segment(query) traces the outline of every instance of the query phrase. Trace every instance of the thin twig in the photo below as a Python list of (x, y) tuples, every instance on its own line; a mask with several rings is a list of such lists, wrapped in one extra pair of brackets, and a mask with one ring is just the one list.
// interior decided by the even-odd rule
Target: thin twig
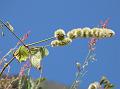
[[(0, 66), (4, 60), (4, 58), (5, 58), (13, 51), (20, 45), (20, 42), (18, 42), (15, 47), (10, 49), (1, 59), (0, 62)], [(22, 37), (23, 39), (26, 34)], [(23, 40), (24, 42), (27, 38)], [(27, 34), (28, 34), (28, 33), (27, 32)]]
[(92, 50), (89, 50), (89, 51), (85, 59), (84, 64), (83, 62), (81, 69), (80, 67), (80, 71), (84, 70), (84, 69), (86, 65), (89, 61), (90, 56), (92, 52)]
[(1, 58), (0, 63), (1, 66), (4, 60), (5, 61), (4, 59), (11, 53), (11, 50), (10, 50)]
[(79, 71), (73, 83), (70, 88), (70, 89), (74, 89), (75, 84), (76, 86), (76, 81), (77, 81), (80, 75), (80, 71)]
[(8, 66), (14, 59), (16, 57), (11, 58), (11, 60), (7, 63), (5, 64), (0, 73), (0, 77), (1, 77), (3, 73)]
[(26, 48), (26, 46), (22, 40), (12, 31), (10, 29), (1, 19), (0, 21), (12, 34), (23, 44)]
[(26, 47), (38, 44), (44, 42), (48, 41), (49, 40), (54, 39), (56, 37), (51, 37), (44, 40), (39, 40), (41, 41), (30, 43), (32, 44), (25, 45), (25, 44), (14, 32), (10, 30), (8, 26), (1, 20), (0, 21), (2, 23), (14, 36)]
[(70, 89), (74, 89), (76, 85), (76, 81), (79, 80), (80, 77), (82, 76), (81, 73), (84, 72), (85, 66), (86, 68), (86, 63), (88, 63), (90, 59), (90, 57), (92, 50), (89, 50), (89, 51), (86, 57), (84, 62), (80, 68), (80, 70), (78, 70), (77, 75), (73, 83), (70, 88)]
[(31, 46), (42, 43), (43, 42), (44, 42), (54, 39), (56, 37), (51, 37), (43, 40), (39, 40), (41, 41), (31, 43), (26, 45), (27, 46)]

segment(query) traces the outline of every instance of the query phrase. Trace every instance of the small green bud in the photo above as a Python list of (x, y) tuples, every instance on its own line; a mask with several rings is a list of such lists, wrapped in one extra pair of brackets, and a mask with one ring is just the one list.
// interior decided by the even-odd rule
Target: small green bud
[(76, 66), (78, 70), (80, 70), (81, 64), (78, 62), (76, 62)]

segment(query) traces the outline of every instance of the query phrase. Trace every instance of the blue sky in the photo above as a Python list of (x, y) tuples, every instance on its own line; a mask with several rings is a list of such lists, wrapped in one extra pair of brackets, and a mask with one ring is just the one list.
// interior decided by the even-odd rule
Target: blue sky
[[(103, 75), (107, 76), (110, 81), (114, 84), (116, 85), (116, 89), (120, 89), (120, 77), (119, 79), (120, 72), (118, 68), (119, 68), (120, 64), (120, 46), (119, 48), (120, 42), (120, 14), (119, 10), (120, 6), (120, 1), (118, 0), (0, 0), (0, 7), (1, 11), (0, 14), (0, 18), (4, 21), (10, 21), (13, 26), (14, 26), (15, 30), (15, 31), (20, 37), (28, 31), (30, 30), (31, 32), (30, 36), (26, 43), (32, 42), (44, 39), (53, 36), (54, 31), (59, 28), (63, 28), (66, 32), (74, 28), (83, 27), (91, 27), (89, 28), (100, 26), (100, 20), (104, 20), (108, 18), (110, 18), (110, 22), (109, 23), (108, 28), (110, 28), (116, 32), (116, 36), (112, 38), (101, 40), (99, 40), (97, 44), (96, 51), (97, 62), (91, 63), (90, 64), (87, 70), (88, 70), (87, 74), (84, 76), (81, 85), (81, 87), (85, 89), (89, 84), (90, 83), (99, 80), (102, 76)], [(87, 55), (88, 49), (87, 47), (88, 39), (80, 39), (73, 41), (71, 45), (63, 47), (51, 48), (49, 46), (50, 55), (44, 59), (44, 76), (50, 80), (56, 81), (64, 84), (69, 85), (71, 84), (75, 76), (75, 68), (74, 63), (76, 59), (82, 63), (86, 55)], [(1, 41), (0, 49), (3, 53), (7, 52), (10, 48), (14, 46), (18, 40), (11, 35), (12, 34), (5, 31), (5, 37), (0, 37), (0, 43)], [(14, 63), (10, 66), (14, 66), (11, 69), (11, 73), (15, 74), (19, 72), (20, 67), (18, 63), (19, 62), (14, 61)], [(39, 77), (39, 73), (37, 70), (33, 69), (32, 68), (31, 75), (35, 78)]]

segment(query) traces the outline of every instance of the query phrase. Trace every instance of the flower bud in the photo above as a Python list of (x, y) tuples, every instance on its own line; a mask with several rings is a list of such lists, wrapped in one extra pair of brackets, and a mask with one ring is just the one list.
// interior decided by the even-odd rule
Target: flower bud
[(88, 39), (89, 35), (89, 34), (91, 30), (91, 29), (87, 27), (86, 27), (82, 29), (83, 31), (83, 37), (87, 37)]
[(79, 71), (80, 69), (81, 64), (78, 62), (76, 62), (76, 66)]
[(97, 38), (98, 38), (100, 28), (93, 28), (92, 31), (93, 29), (93, 33), (92, 37)]
[(65, 36), (65, 31), (62, 29), (57, 29), (59, 30), (55, 31), (54, 36), (55, 37), (59, 40), (63, 40)]
[(64, 40), (60, 41), (59, 41), (58, 45), (60, 46), (64, 46), (69, 44), (69, 43), (73, 41), (69, 38), (65, 38)]
[(73, 39), (77, 38), (76, 29), (74, 29), (72, 30), (67, 33), (67, 37), (73, 40)]
[(83, 30), (81, 28), (77, 28), (75, 32), (75, 33), (77, 36), (78, 37), (83, 37)]
[(54, 47), (59, 45), (59, 41), (58, 40), (54, 40), (51, 42), (51, 46)]

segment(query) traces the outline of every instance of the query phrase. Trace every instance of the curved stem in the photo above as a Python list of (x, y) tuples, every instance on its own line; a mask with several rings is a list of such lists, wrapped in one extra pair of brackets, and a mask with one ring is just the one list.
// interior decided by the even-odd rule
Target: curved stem
[(0, 73), (0, 77), (1, 77), (3, 73), (8, 66), (14, 59), (16, 57), (13, 57), (9, 62), (5, 64)]
[(42, 43), (43, 42), (44, 42), (54, 39), (56, 37), (51, 37), (43, 40), (37, 41), (39, 42), (34, 42), (30, 44), (25, 45), (27, 46), (30, 46)]

